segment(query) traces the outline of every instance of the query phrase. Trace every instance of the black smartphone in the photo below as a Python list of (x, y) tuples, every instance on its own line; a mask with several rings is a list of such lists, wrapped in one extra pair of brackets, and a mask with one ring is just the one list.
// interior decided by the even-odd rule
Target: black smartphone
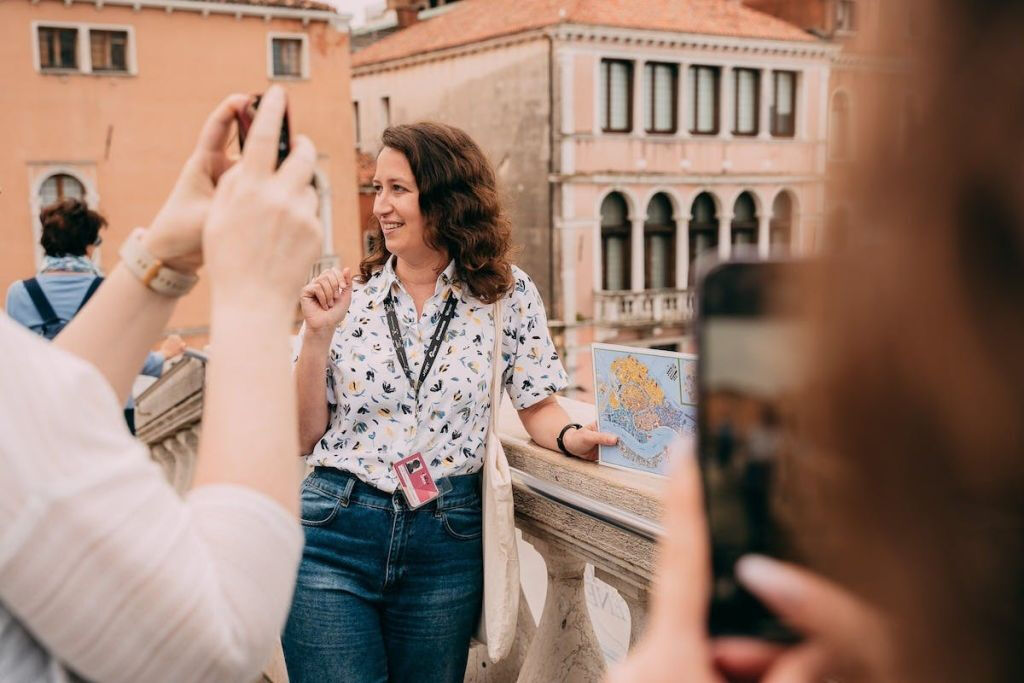
[[(258, 94), (253, 96), (246, 108), (236, 118), (238, 129), (239, 149), (243, 151), (246, 138), (263, 95)], [(287, 106), (283, 115), (277, 150), (277, 160), (274, 168), (278, 168), (290, 153), (290, 127)]]
[(805, 381), (807, 319), (804, 312), (806, 264), (791, 262), (725, 262), (707, 273), (698, 290), (698, 453), (704, 485), (712, 554), (713, 578), (710, 612), (711, 635), (743, 635), (788, 643), (797, 637), (735, 579), (734, 565), (744, 554), (757, 553), (791, 561), (800, 561), (791, 531), (794, 498), (793, 459), (801, 456), (796, 404)]

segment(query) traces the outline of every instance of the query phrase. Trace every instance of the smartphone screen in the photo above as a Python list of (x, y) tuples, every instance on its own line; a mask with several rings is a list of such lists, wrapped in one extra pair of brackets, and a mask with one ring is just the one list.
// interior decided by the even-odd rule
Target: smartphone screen
[(723, 264), (707, 274), (699, 293), (698, 352), (698, 450), (704, 484), (712, 550), (713, 577), (710, 628), (713, 635), (748, 635), (775, 640), (792, 640), (794, 635), (734, 579), (735, 562), (746, 553), (757, 553), (788, 560), (799, 560), (789, 532), (793, 510), (793, 457), (800, 457), (796, 404), (805, 381), (806, 321), (802, 311), (801, 278), (807, 275), (798, 263), (760, 262)]

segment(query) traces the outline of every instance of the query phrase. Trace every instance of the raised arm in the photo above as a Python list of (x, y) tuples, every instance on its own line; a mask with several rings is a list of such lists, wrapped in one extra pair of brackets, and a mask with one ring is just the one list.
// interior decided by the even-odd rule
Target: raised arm
[[(159, 338), (175, 306), (176, 299), (155, 293), (119, 264), (83, 309), (62, 331), (55, 340), (55, 344), (91, 363), (103, 374), (122, 400), (126, 399), (136, 376), (155, 340)], [(244, 108), (250, 97), (244, 95), (232, 95), (224, 100), (205, 122), (196, 147), (188, 159), (171, 194), (145, 234), (143, 244), (147, 251), (166, 266), (181, 273), (194, 273), (202, 263), (201, 230), (218, 179), (232, 164), (224, 152), (236, 112)]]
[(322, 273), (302, 290), (300, 303), (304, 318), (301, 336), (301, 348), (293, 371), (298, 394), (300, 454), (309, 454), (328, 428), (329, 416), (326, 376), (330, 348), (336, 326), (342, 321), (351, 303), (352, 283), (349, 268), (342, 271), (333, 268)]

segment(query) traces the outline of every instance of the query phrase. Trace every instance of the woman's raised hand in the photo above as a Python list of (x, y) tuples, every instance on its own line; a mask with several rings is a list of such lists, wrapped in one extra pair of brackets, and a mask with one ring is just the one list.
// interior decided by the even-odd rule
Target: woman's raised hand
[(253, 310), (281, 312), (289, 318), (294, 310), (295, 299), (320, 249), (322, 228), (317, 216), (318, 197), (311, 184), (317, 152), (306, 136), (295, 136), (292, 152), (275, 172), (277, 143), (285, 106), (285, 94), (281, 86), (272, 86), (265, 94), (251, 127), (242, 159), (221, 176), (212, 201), (203, 233), (203, 254), (208, 266), (214, 305), (225, 298)]
[(352, 287), (352, 277), (349, 268), (340, 271), (335, 267), (323, 272), (302, 289), (300, 300), (301, 310), (308, 330), (315, 332), (332, 332), (344, 317), (351, 303)]

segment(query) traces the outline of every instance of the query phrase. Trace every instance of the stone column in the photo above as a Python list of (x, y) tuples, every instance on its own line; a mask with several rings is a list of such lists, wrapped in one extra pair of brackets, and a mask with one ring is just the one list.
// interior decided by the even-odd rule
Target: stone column
[(630, 622), (629, 646), (631, 650), (641, 636), (646, 625), (648, 610), (649, 594), (646, 588), (639, 586), (634, 581), (629, 581), (609, 572), (595, 567), (595, 576), (616, 590), (626, 603), (629, 609)]
[(544, 609), (518, 679), (523, 683), (548, 683), (552, 681), (567, 683), (587, 683), (601, 681), (605, 672), (604, 657), (593, 629), (586, 604), (584, 585), (585, 562), (542, 540), (524, 536), (543, 555), (548, 575), (548, 584)]
[(766, 258), (770, 255), (770, 223), (771, 217), (768, 210), (762, 209), (761, 213), (758, 217), (758, 235), (757, 239), (758, 253), (759, 257)]

